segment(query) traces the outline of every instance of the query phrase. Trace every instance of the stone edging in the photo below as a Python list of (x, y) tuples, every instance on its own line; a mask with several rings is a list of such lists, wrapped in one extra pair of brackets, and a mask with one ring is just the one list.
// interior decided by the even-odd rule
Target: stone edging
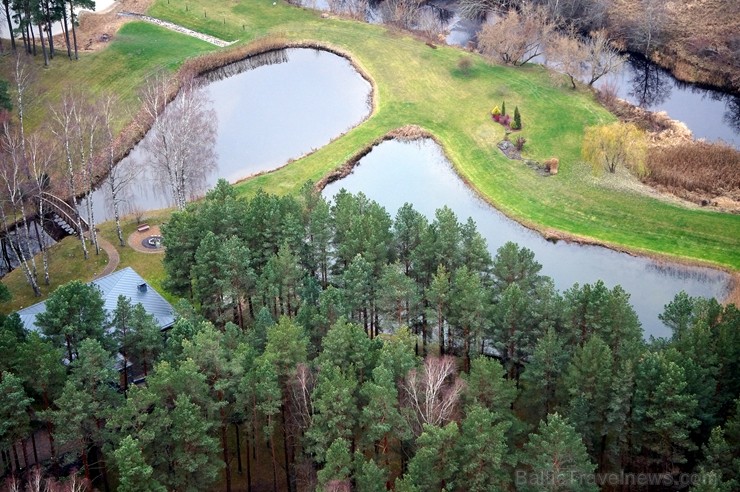
[(235, 43), (237, 41), (228, 42), (215, 37), (198, 32), (170, 22), (145, 15), (132, 12), (119, 12), (118, 15), (124, 17), (131, 17), (163, 27), (204, 41), (219, 47), (226, 47)]

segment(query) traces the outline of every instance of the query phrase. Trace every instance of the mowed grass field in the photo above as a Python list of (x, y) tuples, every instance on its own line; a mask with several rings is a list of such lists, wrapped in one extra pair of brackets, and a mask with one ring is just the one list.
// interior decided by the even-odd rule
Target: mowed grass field
[[(376, 88), (374, 113), (368, 120), (320, 150), (279, 170), (239, 183), (236, 188), (246, 197), (260, 189), (279, 194), (296, 192), (306, 180), (317, 180), (346, 161), (377, 138), (400, 126), (417, 124), (435, 135), (460, 176), (506, 215), (541, 231), (599, 243), (634, 252), (661, 255), (740, 270), (740, 216), (686, 208), (607, 184), (608, 179), (594, 177), (589, 167), (580, 162), (580, 148), (584, 127), (614, 121), (587, 89), (571, 90), (540, 67), (513, 68), (489, 64), (478, 55), (442, 45), (434, 49), (409, 34), (385, 27), (336, 18), (323, 19), (318, 12), (293, 7), (280, 0), (273, 6), (273, 0), (155, 0), (149, 14), (242, 45), (265, 37), (322, 44), (345, 53), (371, 77)], [(130, 22), (117, 33), (108, 48), (96, 53), (82, 53), (79, 63), (58, 60), (41, 75), (42, 103), (57, 101), (65, 89), (83, 87), (95, 93), (111, 89), (121, 97), (120, 122), (122, 126), (138, 108), (136, 96), (147, 75), (161, 68), (174, 70), (187, 58), (203, 55), (218, 49), (201, 41), (140, 22)], [(506, 159), (495, 146), (504, 136), (503, 127), (491, 121), (489, 111), (504, 100), (510, 114), (517, 105), (522, 115), (527, 158), (542, 159), (554, 156), (560, 159), (560, 173), (555, 177), (543, 178), (519, 162)], [(30, 114), (33, 125), (42, 123), (46, 115), (41, 105)], [(466, 75), (457, 66), (462, 58), (470, 58), (473, 66)], [(151, 271), (160, 278), (161, 267)]]

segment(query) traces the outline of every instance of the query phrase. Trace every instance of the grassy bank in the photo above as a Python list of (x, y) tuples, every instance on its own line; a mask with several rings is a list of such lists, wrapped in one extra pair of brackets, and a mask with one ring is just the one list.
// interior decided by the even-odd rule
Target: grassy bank
[[(689, 261), (706, 262), (736, 270), (740, 270), (740, 216), (686, 209), (630, 191), (619, 191), (592, 176), (589, 168), (579, 162), (581, 137), (585, 126), (612, 121), (613, 117), (596, 103), (590, 91), (575, 92), (556, 82), (540, 67), (513, 68), (490, 65), (477, 56), (452, 47), (433, 48), (407, 34), (380, 26), (338, 19), (322, 19), (318, 13), (266, 0), (235, 2), (223, 0), (189, 0), (187, 12), (183, 2), (156, 1), (149, 14), (228, 40), (240, 40), (241, 45), (264, 37), (313, 42), (345, 52), (372, 78), (376, 88), (376, 111), (367, 121), (318, 151), (277, 171), (239, 183), (238, 190), (247, 197), (260, 188), (277, 193), (294, 193), (308, 178), (316, 181), (388, 131), (413, 123), (434, 134), (462, 178), (507, 215), (544, 232), (569, 236), (642, 253), (666, 255)], [(161, 67), (176, 68), (187, 58), (214, 51), (214, 47), (197, 40), (143, 23), (133, 21), (120, 30), (106, 50), (84, 55), (78, 63), (57, 62), (42, 75), (43, 98), (52, 101), (70, 84), (117, 91), (130, 114), (135, 113), (134, 98), (146, 75)], [(528, 156), (539, 160), (557, 155), (561, 163), (559, 176), (543, 179), (519, 162), (507, 160), (496, 148), (504, 129), (490, 120), (489, 110), (505, 99), (510, 113), (516, 105), (521, 109)], [(141, 261), (141, 273), (158, 288), (163, 274), (157, 256), (123, 258), (129, 252), (122, 250), (122, 265)], [(461, 58), (470, 58), (473, 66), (466, 75), (458, 67)], [(33, 112), (36, 122), (43, 120), (43, 111)]]

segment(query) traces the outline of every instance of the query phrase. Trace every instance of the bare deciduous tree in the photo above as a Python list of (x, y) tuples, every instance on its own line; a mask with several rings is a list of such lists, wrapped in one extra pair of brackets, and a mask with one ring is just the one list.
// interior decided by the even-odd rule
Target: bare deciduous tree
[(461, 16), (470, 19), (476, 19), (484, 17), (489, 13), (494, 12), (506, 12), (512, 9), (518, 8), (523, 4), (522, 0), (460, 0), (458, 7), (458, 11)]
[(188, 199), (204, 188), (208, 174), (216, 167), (215, 141), (217, 128), (216, 116), (210, 101), (202, 88), (192, 79), (185, 80), (177, 96), (167, 105), (172, 85), (169, 77), (161, 73), (149, 80), (141, 97), (142, 102), (152, 124), (151, 130), (143, 143), (145, 149), (149, 152), (154, 169), (168, 188), (174, 204), (180, 210), (184, 209)]
[[(77, 196), (77, 183), (80, 173), (80, 166), (76, 161), (77, 152), (75, 146), (79, 139), (77, 137), (80, 131), (76, 127), (76, 114), (79, 110), (76, 106), (81, 103), (69, 94), (65, 94), (58, 106), (51, 108), (52, 122), (51, 131), (60, 141), (63, 159), (66, 163), (67, 169), (69, 193), (73, 198)], [(80, 214), (76, 213), (76, 225), (85, 260), (89, 257), (86, 241), (82, 225)]]
[(546, 56), (548, 65), (555, 70), (568, 76), (573, 89), (576, 89), (576, 81), (584, 78), (588, 68), (587, 61), (588, 53), (585, 46), (579, 41), (576, 34), (572, 31), (563, 34), (557, 35), (548, 43), (546, 50)]
[(482, 53), (489, 58), (516, 66), (524, 64), (543, 53), (546, 42), (552, 34), (555, 28), (553, 21), (549, 18), (546, 11), (540, 7), (531, 7), (528, 3), (519, 11), (512, 9), (496, 24), (488, 24), (484, 26), (479, 35), (479, 45)]
[(611, 73), (617, 72), (623, 65), (627, 59), (619, 51), (612, 46), (610, 38), (605, 30), (599, 30), (591, 33), (586, 45), (588, 52), (589, 74), (588, 84), (591, 86), (601, 78)]
[(666, 2), (662, 0), (641, 0), (629, 2), (622, 0), (615, 3), (613, 7), (615, 21), (618, 29), (626, 39), (630, 48), (640, 52), (648, 57), (665, 42), (668, 31), (669, 17)]
[(360, 20), (364, 20), (368, 9), (368, 0), (328, 0), (327, 3), (330, 11), (338, 14), (345, 15), (352, 18)]
[(405, 405), (410, 411), (408, 416), (417, 436), (421, 433), (424, 424), (440, 426), (451, 420), (455, 415), (461, 394), (464, 388), (464, 381), (457, 376), (455, 359), (451, 356), (433, 357), (426, 357), (422, 369), (412, 369), (401, 384)]
[[(28, 179), (27, 174), (23, 171), (24, 161), (22, 156), (21, 143), (22, 138), (5, 123), (3, 127), (2, 143), (3, 151), (0, 157), (0, 183), (3, 188), (3, 199), (0, 203), (0, 214), (4, 228), (6, 232), (16, 223), (16, 236), (22, 238), (26, 246), (30, 245), (30, 237), (26, 209)], [(16, 255), (25, 274), (28, 282), (37, 297), (41, 294), (36, 277), (36, 268), (35, 261), (30, 253), (27, 255), (23, 244), (10, 240), (8, 242)], [(17, 233), (19, 223), (21, 228), (21, 234)], [(12, 214), (9, 221), (8, 213)]]
[(406, 29), (410, 29), (414, 27), (419, 17), (421, 7), (425, 1), (422, 0), (385, 0), (381, 5), (380, 9), (382, 18), (385, 23), (397, 25)]
[[(37, 213), (43, 229), (43, 224), (44, 218), (48, 211), (45, 205), (44, 193), (48, 191), (50, 184), (49, 170), (51, 161), (52, 152), (49, 144), (35, 132), (29, 139), (28, 145), (29, 159), (29, 166), (32, 178), (33, 197), (37, 207)], [(36, 227), (36, 234), (42, 258), (44, 277), (44, 284), (48, 286), (50, 283), (48, 253), (46, 242), (43, 235), (39, 233), (37, 225)]]
[(115, 223), (120, 246), (125, 246), (125, 243), (120, 222), (120, 208), (122, 203), (126, 200), (125, 191), (129, 184), (138, 176), (140, 169), (138, 165), (126, 166), (117, 166), (114, 158), (115, 140), (113, 132), (113, 111), (117, 103), (116, 97), (111, 94), (104, 96), (100, 103), (100, 110), (105, 137), (107, 169), (107, 185), (110, 195), (110, 204), (113, 211)]

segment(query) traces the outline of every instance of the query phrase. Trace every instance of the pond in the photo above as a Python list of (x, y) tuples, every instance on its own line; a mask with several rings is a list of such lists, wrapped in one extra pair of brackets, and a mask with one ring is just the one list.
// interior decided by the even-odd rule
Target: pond
[[(297, 48), (275, 51), (237, 62), (205, 75), (206, 89), (218, 119), (218, 131), (216, 145), (218, 167), (208, 178), (208, 185), (213, 185), (220, 178), (233, 182), (259, 172), (271, 170), (322, 146), (363, 120), (371, 111), (371, 85), (354, 68), (347, 59), (326, 51)], [(147, 169), (148, 158), (141, 142), (119, 164), (124, 175), (129, 168), (145, 168), (128, 189), (128, 204), (124, 213), (163, 208), (171, 205), (169, 192), (164, 192), (154, 174)], [(107, 187), (103, 184), (94, 194), (95, 216), (98, 222), (111, 219)]]
[(370, 153), (361, 159), (358, 165), (348, 177), (330, 184), (323, 191), (324, 197), (331, 198), (342, 188), (354, 193), (360, 192), (384, 206), (392, 217), (406, 201), (429, 218), (433, 218), (435, 210), (447, 205), (455, 212), (462, 223), (471, 217), (486, 240), (492, 254), (507, 241), (513, 241), (532, 250), (543, 267), (542, 273), (551, 277), (559, 290), (569, 289), (574, 283), (594, 283), (601, 278), (609, 288), (620, 284), (631, 296), (631, 301), (642, 323), (646, 337), (670, 337), (670, 330), (659, 321), (658, 316), (677, 293), (684, 289), (689, 295), (722, 298), (729, 287), (729, 274), (708, 268), (690, 267), (633, 256), (601, 247), (580, 245), (560, 241), (556, 243), (548, 242), (539, 234), (506, 217), (481, 199), (463, 183), (451, 167), (439, 146), (431, 138), (412, 142), (390, 140), (377, 145)]

